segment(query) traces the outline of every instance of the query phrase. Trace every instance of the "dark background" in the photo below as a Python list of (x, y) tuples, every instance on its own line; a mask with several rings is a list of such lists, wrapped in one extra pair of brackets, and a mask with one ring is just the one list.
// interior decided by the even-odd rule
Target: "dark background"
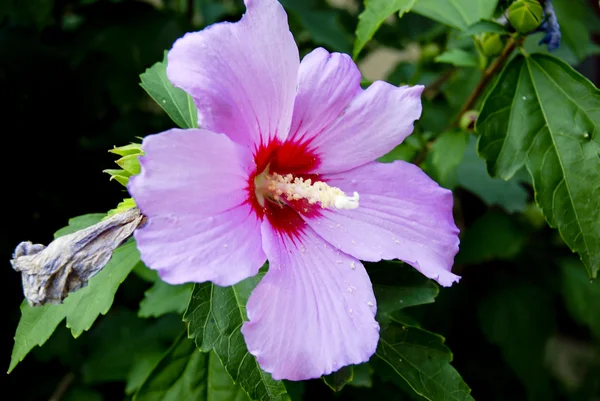
[[(1, 247), (2, 328), (0, 366), (8, 367), (14, 334), (20, 315), (19, 308), (22, 298), (20, 275), (13, 271), (9, 262), (14, 247), (22, 240), (45, 244), (51, 242), (53, 232), (66, 225), (68, 218), (87, 213), (108, 211), (126, 196), (122, 186), (109, 180), (103, 169), (114, 168), (114, 157), (107, 150), (140, 137), (172, 127), (173, 123), (154, 103), (138, 84), (140, 73), (162, 58), (164, 50), (185, 32), (218, 20), (237, 20), (242, 12), (241, 1), (210, 2), (195, 1), (193, 14), (187, 1), (165, 1), (160, 9), (150, 2), (131, 1), (57, 0), (2, 0), (0, 7), (0, 105), (4, 185), (2, 206), (4, 218)], [(455, 365), (479, 400), (495, 399), (493, 393), (513, 394), (516, 399), (525, 399), (523, 386), (504, 364), (498, 350), (476, 333), (476, 300), (487, 291), (485, 286), (493, 275), (495, 281), (511, 280), (509, 266), (491, 263), (488, 270), (471, 270), (461, 284), (466, 289), (443, 292), (430, 312), (429, 327), (446, 335), (456, 358)], [(11, 375), (2, 378), (2, 394), (22, 400), (46, 400), (67, 371), (60, 360), (46, 360), (40, 352), (28, 356)], [(117, 304), (135, 307), (148, 285), (135, 279), (117, 294)], [(468, 223), (485, 210), (485, 206), (473, 196), (460, 191)], [(562, 305), (553, 303), (558, 320), (568, 332), (586, 337), (585, 331), (570, 320)], [(536, 278), (543, 270), (550, 282), (555, 268), (538, 259), (525, 274)], [(598, 57), (589, 59), (578, 68), (599, 85)], [(122, 384), (107, 383), (98, 387), (108, 400), (122, 399)], [(437, 317), (435, 308), (442, 308), (446, 302), (462, 306), (453, 311), (453, 322)], [(355, 22), (352, 16), (341, 14), (342, 22), (349, 35), (353, 31)], [(539, 233), (539, 248), (555, 234), (548, 229)], [(323, 394), (323, 386), (319, 383), (308, 387), (307, 394)], [(314, 43), (305, 40), (301, 45), (305, 50), (314, 47)], [(93, 348), (93, 338), (85, 335), (81, 339)], [(72, 352), (68, 340), (62, 349), (65, 354)], [(482, 359), (488, 361), (484, 370), (479, 364)]]

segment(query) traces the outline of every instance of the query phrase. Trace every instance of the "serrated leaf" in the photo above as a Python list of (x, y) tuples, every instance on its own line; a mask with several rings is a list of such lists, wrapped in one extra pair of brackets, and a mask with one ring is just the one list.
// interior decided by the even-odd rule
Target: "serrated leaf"
[(249, 397), (239, 384), (234, 384), (230, 376), (217, 356), (215, 352), (210, 352), (208, 359), (208, 367), (209, 371), (208, 388), (207, 401), (250, 401)]
[(372, 282), (375, 295), (377, 302), (377, 315), (380, 316), (393, 313), (402, 309), (413, 306), (430, 303), (434, 302), (439, 290), (437, 285), (410, 266), (400, 262), (388, 261), (376, 263), (365, 263)]
[(470, 394), (470, 389), (462, 379), (458, 373), (450, 364), (452, 360), (452, 353), (444, 344), (445, 339), (439, 335), (414, 327), (409, 326), (397, 321), (392, 321), (382, 329), (376, 355), (392, 367), (397, 374), (418, 394), (425, 399), (432, 401), (474, 401)]
[(508, 33), (508, 32), (505, 26), (494, 21), (490, 20), (483, 19), (471, 25), (465, 30), (462, 32), (462, 36), (471, 36), (478, 35), (484, 33), (491, 33), (504, 34)]
[(21, 305), (21, 317), (14, 337), (15, 343), (12, 351), (10, 365), (7, 373), (10, 373), (16, 366), (34, 347), (43, 345), (50, 337), (55, 330), (65, 317), (65, 308), (58, 308), (54, 305), (48, 304), (41, 307), (30, 307), (25, 300)]
[(354, 378), (354, 369), (353, 365), (348, 365), (326, 376), (323, 376), (324, 383), (335, 392), (339, 392), (344, 388), (346, 384), (350, 384)]
[(189, 303), (193, 284), (171, 285), (158, 279), (150, 289), (145, 292), (144, 299), (141, 301), (138, 316), (146, 318), (149, 317), (158, 317), (168, 313), (175, 313), (182, 314)]
[(115, 214), (123, 212), (134, 207), (136, 207), (136, 204), (133, 198), (126, 198), (121, 202), (119, 203), (115, 209), (112, 209), (108, 211), (106, 217), (104, 218), (107, 218)]
[(398, 13), (400, 17), (414, 6), (416, 0), (365, 0), (365, 8), (358, 18), (358, 23), (356, 31), (356, 38), (353, 51), (353, 57), (356, 58), (365, 45), (373, 36), (384, 21), (393, 14)]
[(106, 314), (112, 305), (116, 291), (137, 263), (141, 263), (139, 254), (135, 242), (131, 241), (116, 249), (107, 265), (99, 272), (89, 280), (88, 286), (70, 294), (61, 305), (54, 306), (66, 308), (66, 326), (71, 329), (72, 335), (76, 338), (91, 327), (100, 314)]
[[(48, 304), (41, 307), (31, 307), (24, 300), (21, 306), (21, 317), (14, 337), (15, 343), (12, 352), (10, 365), (8, 371), (9, 374), (16, 366), (36, 345), (41, 346), (48, 340), (54, 331), (65, 317), (68, 312), (68, 308), (63, 305), (58, 305)], [(61, 228), (54, 233), (54, 238), (69, 234), (88, 227), (101, 221), (105, 214), (98, 213), (79, 216), (69, 219), (68, 226)]]
[(472, 67), (477, 68), (479, 65), (479, 61), (476, 55), (462, 49), (458, 48), (454, 48), (448, 50), (436, 57), (435, 56), (435, 61), (439, 63), (446, 63), (451, 64), (457, 67)]
[(189, 337), (195, 340), (196, 344), (200, 350), (207, 352), (214, 350), (233, 380), (243, 388), (253, 400), (284, 400), (286, 391), (282, 382), (273, 380), (271, 375), (261, 370), (255, 357), (249, 353), (240, 329), (246, 317), (245, 305), (251, 292), (262, 277), (262, 273), (230, 287), (220, 287), (209, 283), (195, 284), (191, 299), (184, 316), (184, 321), (189, 322), (188, 331)]
[(482, 19), (487, 19), (493, 16), (498, 0), (419, 0), (414, 6), (412, 11), (442, 23), (461, 30), (466, 30), (468, 27)]
[(62, 236), (67, 235), (91, 226), (101, 221), (107, 214), (101, 213), (93, 213), (79, 216), (69, 219), (67, 226), (57, 230), (54, 234), (55, 239)]
[(461, 242), (460, 249), (455, 263), (460, 264), (475, 264), (485, 262), (491, 260), (510, 260), (517, 256), (525, 245), (527, 239), (528, 233), (521, 228), (515, 221), (505, 214), (494, 210), (488, 210), (488, 212), (479, 218), (465, 231), (465, 235)]
[(581, 262), (574, 259), (566, 259), (559, 262), (562, 274), (562, 294), (568, 309), (572, 317), (581, 324), (586, 325), (590, 328), (593, 334), (600, 340), (600, 280), (590, 281), (586, 275)]
[(181, 401), (185, 400), (204, 401), (249, 401), (248, 397), (238, 384), (236, 386), (214, 352), (206, 353), (200, 352), (192, 341), (182, 335), (164, 355), (135, 395), (133, 401)]
[(491, 178), (486, 169), (485, 162), (476, 154), (476, 145), (477, 139), (473, 136), (471, 136), (461, 163), (457, 168), (457, 184), (478, 196), (489, 206), (496, 205), (503, 208), (510, 213), (521, 212), (527, 207), (528, 192), (519, 184), (517, 177), (509, 181), (498, 178)]
[(591, 277), (596, 278), (600, 263), (600, 138), (600, 90), (565, 63), (551, 56), (536, 54), (529, 57), (518, 56), (510, 62), (486, 100), (477, 123), (477, 129), (481, 134), (479, 153), (486, 159), (490, 174), (508, 179), (525, 164), (532, 175), (537, 201), (551, 227), (557, 227), (563, 239), (572, 250), (579, 253)]
[(431, 150), (431, 165), (434, 178), (443, 186), (447, 188), (452, 188), (456, 182), (456, 170), (462, 160), (468, 141), (468, 137), (466, 133), (462, 131), (451, 131), (442, 134), (433, 144)]
[(479, 306), (479, 318), (483, 332), (489, 341), (501, 349), (503, 357), (519, 377), (529, 393), (529, 400), (547, 400), (552, 399), (552, 393), (549, 374), (547, 370), (543, 369), (546, 342), (554, 332), (555, 323), (554, 318), (554, 309), (548, 294), (535, 286), (517, 284), (505, 288), (488, 296)]
[(157, 62), (150, 68), (140, 75), (141, 82), (140, 85), (165, 111), (180, 128), (198, 128), (197, 119), (197, 109), (191, 97), (181, 89), (174, 87), (168, 79), (166, 74), (167, 58), (167, 53), (166, 51), (162, 62)]
[(182, 335), (165, 354), (133, 398), (134, 401), (165, 401), (202, 400), (206, 399), (208, 370), (207, 365), (208, 355), (197, 350), (193, 342)]
[[(80, 377), (85, 384), (92, 384), (106, 382), (128, 381), (127, 386), (140, 386), (149, 372), (158, 362), (157, 357), (161, 357), (172, 342), (181, 332), (183, 325), (176, 316), (170, 316), (159, 319), (148, 320), (138, 319), (134, 311), (120, 308), (116, 308), (104, 318), (98, 324), (84, 339), (93, 346), (83, 362)], [(131, 371), (134, 366), (142, 376), (137, 384), (128, 380)], [(146, 376), (140, 371), (140, 360), (154, 362), (152, 366), (146, 368)]]
[(561, 40), (561, 46), (558, 50), (565, 50), (568, 54), (567, 58), (572, 54), (576, 62), (582, 61), (593, 52), (591, 34), (600, 32), (600, 19), (591, 7), (583, 2), (575, 0), (554, 0), (553, 3), (557, 18), (560, 24)]

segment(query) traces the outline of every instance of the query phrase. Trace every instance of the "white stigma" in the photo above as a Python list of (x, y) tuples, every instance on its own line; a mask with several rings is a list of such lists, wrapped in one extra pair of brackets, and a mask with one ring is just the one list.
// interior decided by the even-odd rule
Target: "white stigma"
[(266, 188), (276, 201), (284, 197), (289, 201), (305, 199), (311, 204), (319, 203), (322, 208), (351, 209), (356, 209), (359, 205), (359, 194), (355, 191), (352, 196), (348, 196), (340, 189), (336, 187), (332, 187), (325, 183), (320, 181), (311, 182), (313, 180), (294, 177), (290, 174), (284, 176), (274, 173), (266, 176)]

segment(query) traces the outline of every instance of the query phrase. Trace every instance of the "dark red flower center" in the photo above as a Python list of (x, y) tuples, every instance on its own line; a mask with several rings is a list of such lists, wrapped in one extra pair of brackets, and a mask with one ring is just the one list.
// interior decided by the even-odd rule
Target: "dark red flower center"
[(310, 218), (320, 215), (321, 206), (310, 202), (306, 199), (288, 199), (284, 196), (279, 197), (276, 193), (262, 195), (260, 186), (257, 197), (257, 181), (261, 186), (264, 177), (273, 175), (286, 176), (290, 174), (295, 178), (303, 180), (320, 181), (319, 176), (313, 172), (320, 162), (319, 158), (310, 148), (308, 142), (280, 141), (275, 139), (266, 144), (262, 144), (255, 150), (254, 157), (256, 165), (256, 169), (248, 179), (248, 199), (259, 218), (267, 218), (274, 229), (291, 237), (297, 237), (302, 231), (306, 224), (303, 217)]

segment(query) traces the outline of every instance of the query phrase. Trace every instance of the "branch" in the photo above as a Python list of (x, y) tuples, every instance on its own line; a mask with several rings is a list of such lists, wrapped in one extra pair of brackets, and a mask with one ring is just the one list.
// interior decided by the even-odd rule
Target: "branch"
[(485, 70), (481, 79), (463, 106), (453, 122), (453, 126), (458, 126), (461, 118), (464, 113), (472, 108), (477, 100), (494, 76), (501, 70), (508, 60), (515, 48), (523, 42), (523, 38), (516, 39), (511, 37), (500, 54), (492, 64)]
[(75, 374), (73, 372), (69, 372), (64, 376), (58, 384), (54, 392), (48, 401), (60, 401), (64, 396), (67, 391), (75, 378)]

